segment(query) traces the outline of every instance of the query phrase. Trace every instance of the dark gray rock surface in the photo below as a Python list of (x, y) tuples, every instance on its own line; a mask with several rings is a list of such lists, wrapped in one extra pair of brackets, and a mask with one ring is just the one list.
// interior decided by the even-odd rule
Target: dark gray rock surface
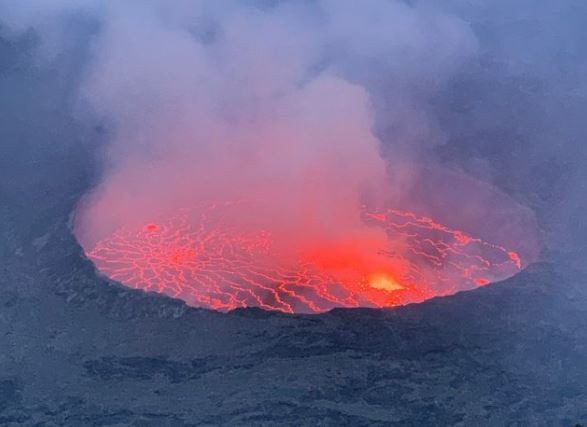
[[(587, 298), (577, 273), (548, 261), (534, 265), (512, 279), (477, 290), (392, 310), (338, 309), (323, 315), (288, 315), (252, 309), (239, 310), (226, 314), (186, 307), (182, 302), (125, 288), (98, 275), (77, 244), (68, 226), (69, 212), (76, 198), (53, 192), (52, 187), (60, 185), (40, 166), (29, 172), (30, 186), (26, 191), (2, 195), (16, 198), (0, 208), (2, 266), (0, 273), (0, 425), (98, 425), (174, 426), (195, 425), (568, 425), (587, 420)], [(58, 209), (59, 201), (70, 200), (70, 206)]]

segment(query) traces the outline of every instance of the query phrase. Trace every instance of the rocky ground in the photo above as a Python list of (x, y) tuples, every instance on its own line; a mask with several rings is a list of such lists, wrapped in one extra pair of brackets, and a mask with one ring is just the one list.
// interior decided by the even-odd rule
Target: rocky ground
[(91, 425), (181, 426), (186, 425), (568, 425), (587, 421), (587, 301), (580, 274), (562, 263), (543, 262), (502, 283), (421, 304), (386, 310), (337, 310), (321, 315), (294, 316), (252, 309), (238, 310), (227, 314), (189, 308), (179, 301), (122, 287), (98, 275), (70, 232), (70, 212), (87, 180), (75, 167), (65, 171), (56, 160), (68, 159), (77, 165), (83, 164), (81, 144), (56, 154), (49, 147), (33, 166), (28, 155), (15, 153), (3, 167), (0, 213), (0, 425), (72, 426)]

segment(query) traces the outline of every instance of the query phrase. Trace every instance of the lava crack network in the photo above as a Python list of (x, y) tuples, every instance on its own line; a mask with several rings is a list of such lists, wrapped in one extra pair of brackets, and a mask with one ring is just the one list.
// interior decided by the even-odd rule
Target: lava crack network
[(425, 300), (435, 296), (446, 295), (484, 285), (514, 275), (521, 267), (521, 260), (517, 253), (438, 223), (431, 219), (406, 211), (392, 209), (379, 212), (364, 212), (364, 221), (370, 226), (385, 229), (390, 247), (381, 248), (380, 255), (403, 267), (394, 271), (380, 271), (362, 272), (360, 278), (347, 279), (331, 274), (302, 256), (294, 262), (277, 262), (272, 253), (273, 243), (272, 235), (267, 231), (243, 232), (227, 225), (223, 218), (223, 206), (213, 205), (196, 214), (183, 210), (168, 218), (133, 229), (121, 228), (86, 252), (101, 272), (129, 287), (158, 292), (181, 299), (194, 306), (225, 310), (252, 306), (287, 312), (322, 312), (337, 307), (387, 307)]

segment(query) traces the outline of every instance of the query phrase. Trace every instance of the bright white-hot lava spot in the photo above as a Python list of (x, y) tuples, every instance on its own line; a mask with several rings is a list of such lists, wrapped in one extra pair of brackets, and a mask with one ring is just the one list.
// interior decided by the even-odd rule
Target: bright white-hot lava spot
[(322, 312), (337, 307), (387, 307), (422, 301), (435, 296), (447, 295), (485, 285), (511, 276), (521, 269), (522, 261), (516, 252), (440, 224), (429, 218), (407, 211), (390, 209), (378, 212), (363, 212), (363, 220), (368, 226), (382, 228), (388, 236), (389, 246), (381, 248), (379, 255), (389, 261), (387, 269), (335, 273), (302, 253), (295, 262), (282, 260), (274, 254), (274, 244), (271, 233), (266, 231), (242, 232), (224, 221), (224, 205), (215, 204), (195, 213), (184, 209), (174, 215), (133, 228), (121, 228), (85, 251), (101, 272), (129, 287), (158, 292), (185, 300), (189, 305), (224, 310), (253, 306), (288, 312)]

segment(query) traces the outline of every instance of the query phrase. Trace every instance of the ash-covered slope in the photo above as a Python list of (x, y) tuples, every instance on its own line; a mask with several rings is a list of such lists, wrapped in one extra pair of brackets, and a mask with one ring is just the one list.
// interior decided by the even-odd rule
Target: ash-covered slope
[[(551, 263), (536, 264), (510, 280), (467, 293), (391, 310), (338, 310), (318, 316), (291, 316), (252, 309), (225, 314), (188, 308), (182, 303), (157, 295), (128, 290), (97, 275), (68, 228), (69, 213), (87, 181), (84, 144), (80, 142), (59, 153), (50, 142), (49, 129), (65, 130), (69, 125), (52, 119), (44, 124), (42, 115), (34, 128), (11, 136), (11, 158), (3, 158), (0, 219), (2, 265), (0, 273), (0, 425), (201, 425), (232, 424), (255, 425), (558, 425), (566, 425), (587, 420), (587, 358), (587, 306), (582, 284), (570, 269)], [(46, 142), (42, 151), (37, 144), (33, 163), (26, 147), (39, 139)]]
[(81, 254), (61, 217), (42, 237), (24, 243), (3, 258), (0, 337), (0, 425), (211, 425), (224, 424), (263, 425), (476, 425), (567, 425), (587, 419), (587, 360), (584, 356), (587, 339), (587, 310), (584, 293), (552, 264), (535, 265), (508, 281), (466, 293), (392, 310), (338, 310), (319, 316), (293, 316), (250, 309), (225, 314), (188, 308), (178, 301), (124, 289), (99, 277)]

